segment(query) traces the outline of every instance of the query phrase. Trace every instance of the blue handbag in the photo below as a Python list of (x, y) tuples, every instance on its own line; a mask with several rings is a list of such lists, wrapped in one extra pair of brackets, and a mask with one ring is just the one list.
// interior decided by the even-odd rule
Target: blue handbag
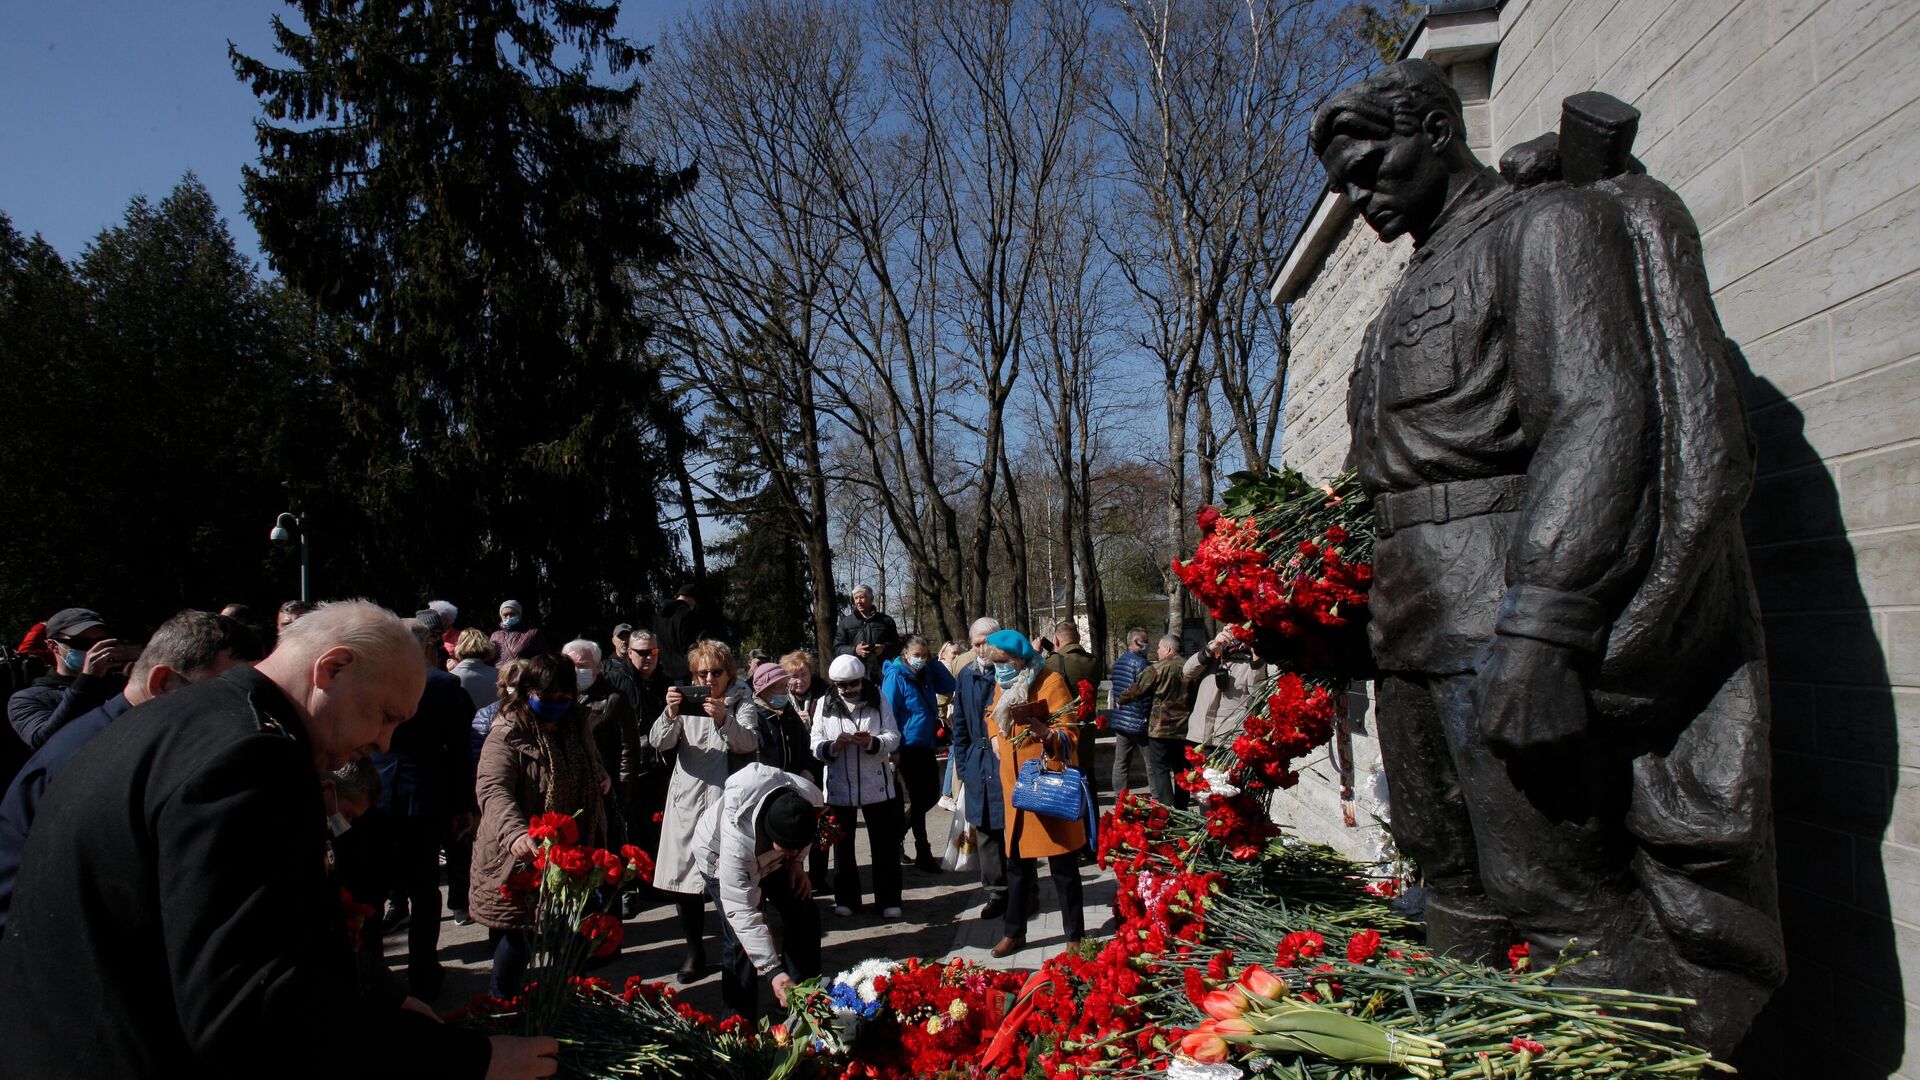
[(1064, 821), (1085, 821), (1090, 843), (1097, 849), (1097, 817), (1094, 813), (1089, 789), (1080, 771), (1072, 766), (1056, 770), (1047, 768), (1039, 758), (1031, 758), (1022, 763), (1016, 778), (1012, 799), (1013, 808)]

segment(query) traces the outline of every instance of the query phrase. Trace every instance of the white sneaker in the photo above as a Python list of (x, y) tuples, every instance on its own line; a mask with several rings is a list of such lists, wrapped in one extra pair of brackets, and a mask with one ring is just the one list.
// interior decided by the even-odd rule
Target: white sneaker
[(894, 907), (887, 907), (882, 910), (881, 914), (884, 919), (891, 920), (899, 920), (902, 916), (902, 909), (896, 906)]
[(834, 915), (842, 917), (852, 917), (853, 911), (849, 906), (843, 905), (836, 905), (834, 909)]

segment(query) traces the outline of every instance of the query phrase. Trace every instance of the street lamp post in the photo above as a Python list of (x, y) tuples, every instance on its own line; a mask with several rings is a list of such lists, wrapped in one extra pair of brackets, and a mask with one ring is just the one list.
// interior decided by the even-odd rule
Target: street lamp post
[(290, 512), (279, 513), (269, 539), (276, 543), (287, 543), (294, 532), (298, 533), (300, 552), (300, 569), (299, 600), (303, 603), (310, 602), (309, 577), (309, 555), (308, 536), (301, 518)]

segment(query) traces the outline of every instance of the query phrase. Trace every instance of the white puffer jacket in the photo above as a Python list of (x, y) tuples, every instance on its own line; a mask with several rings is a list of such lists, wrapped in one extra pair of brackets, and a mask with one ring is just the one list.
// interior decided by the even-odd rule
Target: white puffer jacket
[(788, 856), (758, 835), (759, 812), (770, 798), (781, 790), (794, 789), (816, 807), (823, 805), (821, 791), (803, 777), (763, 763), (750, 762), (728, 778), (719, 807), (700, 821), (692, 843), (703, 873), (716, 879), (721, 911), (757, 972), (764, 977), (780, 967), (779, 952), (761, 907), (763, 881), (792, 860), (804, 867), (807, 848)]
[[(812, 716), (811, 737), (813, 752), (826, 766), (825, 798), (833, 806), (867, 806), (891, 800), (895, 792), (891, 755), (899, 750), (902, 737), (895, 719), (883, 699), (877, 705), (863, 702), (850, 707), (831, 692), (816, 703)], [(870, 731), (875, 737), (866, 749), (852, 744), (836, 745), (841, 734), (855, 734)]]

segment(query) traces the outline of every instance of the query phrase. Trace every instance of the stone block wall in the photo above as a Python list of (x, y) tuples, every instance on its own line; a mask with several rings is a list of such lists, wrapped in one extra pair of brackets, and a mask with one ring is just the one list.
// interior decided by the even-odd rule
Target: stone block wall
[[(1920, 1078), (1920, 475), (1920, 4), (1910, 0), (1511, 0), (1503, 6), (1484, 116), (1492, 139), (1469, 138), (1485, 159), (1557, 125), (1561, 98), (1586, 89), (1606, 90), (1643, 110), (1637, 155), (1687, 200), (1704, 234), (1708, 269), (1723, 321), (1752, 368), (1745, 385), (1760, 465), (1745, 523), (1766, 625), (1773, 690), (1776, 806), (1783, 908), (1793, 974), (1750, 1047), (1745, 1074)], [(1336, 469), (1345, 451), (1344, 384), (1363, 327), (1405, 258), (1352, 221), (1296, 304), (1283, 460), (1317, 477)], [(1323, 816), (1304, 804), (1283, 809), (1322, 826)], [(1297, 790), (1293, 802), (1333, 801), (1335, 794)]]

